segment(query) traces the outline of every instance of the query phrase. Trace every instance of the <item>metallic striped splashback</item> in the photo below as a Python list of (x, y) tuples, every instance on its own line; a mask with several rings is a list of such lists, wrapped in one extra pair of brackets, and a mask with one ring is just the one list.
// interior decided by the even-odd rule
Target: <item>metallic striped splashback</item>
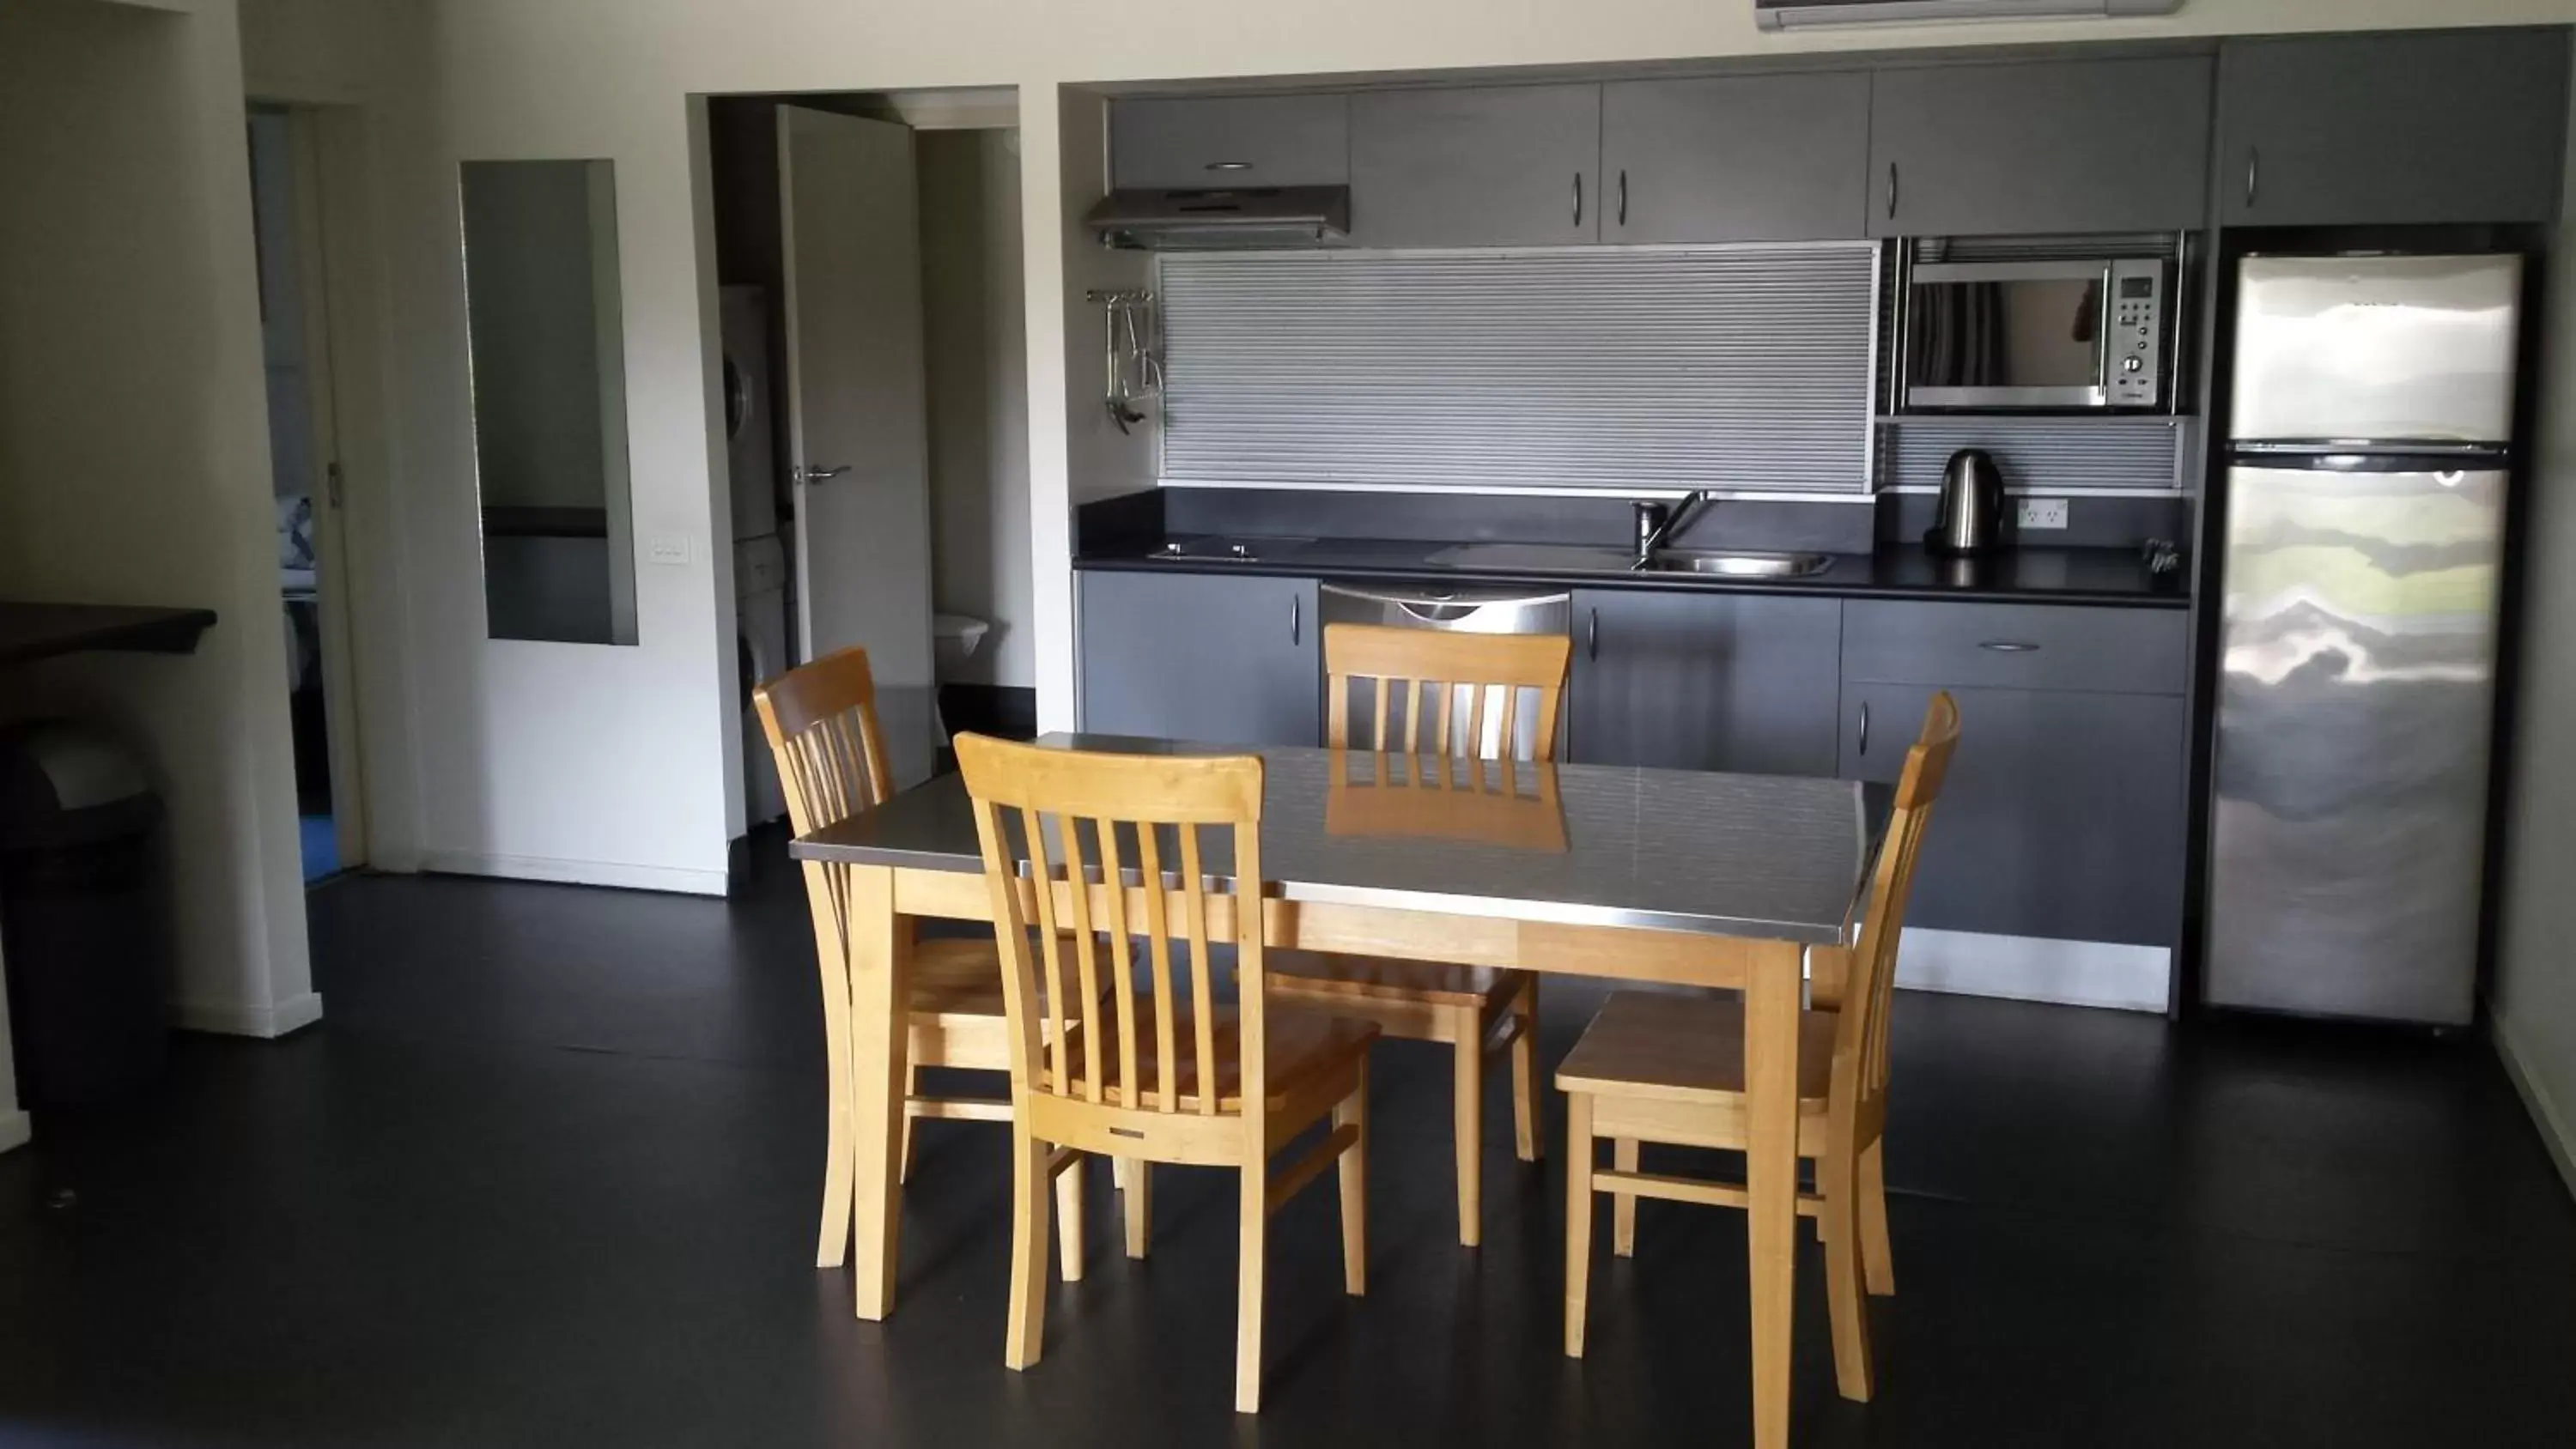
[(2193, 419), (2164, 417), (1907, 416), (1884, 421), (1878, 460), (1882, 488), (1937, 488), (1948, 458), (1960, 448), (1981, 448), (1997, 458), (2008, 490), (2019, 492), (2176, 492), (2182, 488)]
[(1710, 489), (1858, 494), (1869, 488), (1875, 249), (1866, 243), (1714, 248), (1581, 248), (1532, 251), (1166, 255), (1159, 261), (1166, 362), (1162, 475), (1166, 483), (1411, 488)]

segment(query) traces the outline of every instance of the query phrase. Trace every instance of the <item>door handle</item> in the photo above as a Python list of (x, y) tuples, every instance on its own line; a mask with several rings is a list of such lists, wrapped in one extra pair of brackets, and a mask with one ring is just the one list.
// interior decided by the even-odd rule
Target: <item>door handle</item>
[(1292, 647), (1302, 644), (1302, 599), (1292, 594), (1291, 601), (1291, 637)]
[(1583, 219), (1583, 175), (1578, 171), (1574, 176), (1572, 185), (1573, 197), (1573, 225), (1579, 228)]
[(1868, 747), (1870, 714), (1868, 705), (1865, 701), (1859, 706), (1858, 717), (1858, 753), (1865, 756)]
[(1624, 228), (1628, 220), (1628, 172), (1623, 167), (1618, 176), (1617, 224)]
[(1892, 221), (1897, 215), (1900, 196), (1900, 175), (1898, 163), (1890, 162), (1888, 168), (1886, 187), (1886, 217)]
[(2037, 652), (2041, 646), (2034, 642), (2010, 640), (1989, 640), (1981, 642), (1979, 647), (1985, 650), (2002, 653), (2024, 653)]
[(2244, 187), (2245, 205), (2249, 211), (2255, 208), (2259, 193), (2260, 159), (2259, 148), (2249, 148)]
[(850, 464), (824, 467), (801, 466), (795, 470), (795, 480), (809, 485), (845, 475), (853, 471)]
[(1597, 660), (1599, 640), (1599, 620), (1597, 608), (1588, 609), (1587, 638), (1586, 650), (1588, 659)]

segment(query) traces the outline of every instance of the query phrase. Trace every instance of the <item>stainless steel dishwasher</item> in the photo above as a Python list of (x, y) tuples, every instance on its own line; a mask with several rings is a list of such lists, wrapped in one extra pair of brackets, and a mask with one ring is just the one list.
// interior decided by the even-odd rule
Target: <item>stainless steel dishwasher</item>
[[(1438, 631), (1571, 636), (1571, 595), (1569, 591), (1535, 592), (1525, 589), (1481, 589), (1324, 583), (1319, 587), (1321, 624), (1352, 623)], [(1522, 759), (1532, 758), (1538, 715), (1538, 693), (1525, 689), (1513, 703), (1515, 754)], [(1467, 735), (1473, 711), (1466, 689), (1460, 688), (1452, 707), (1453, 734), (1448, 751), (1457, 754), (1469, 753)], [(1474, 743), (1473, 754), (1489, 758), (1499, 752), (1502, 718), (1498, 691), (1488, 699), (1485, 736)], [(1374, 718), (1373, 684), (1356, 681), (1350, 708), (1354, 720)], [(1558, 756), (1563, 757), (1566, 733), (1560, 720)]]

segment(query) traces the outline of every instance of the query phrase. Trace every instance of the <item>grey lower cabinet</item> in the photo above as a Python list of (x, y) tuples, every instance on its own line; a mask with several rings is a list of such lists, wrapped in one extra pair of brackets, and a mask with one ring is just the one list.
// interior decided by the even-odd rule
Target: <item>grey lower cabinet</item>
[(1087, 731), (1232, 743), (1314, 746), (1321, 741), (1321, 692), (1317, 582), (1307, 579), (1180, 573), (1091, 571), (1080, 574), (1080, 715)]
[(1340, 94), (1133, 98), (1114, 102), (1111, 115), (1112, 171), (1120, 187), (1188, 189), (1210, 187), (1344, 184), (1349, 174), (1349, 96)]
[(2207, 56), (2184, 56), (1907, 67), (1881, 70), (1872, 79), (1870, 236), (1977, 235), (2163, 231), (2200, 228), (2206, 220), (2212, 62)]
[(2222, 47), (2219, 65), (2220, 140), (2218, 154), (2221, 222), (2231, 225), (2543, 222), (2557, 218), (2570, 54), (2564, 31), (2496, 30), (2232, 41)]
[(1569, 757), (1577, 762), (1663, 768), (1831, 776), (1838, 762), (1835, 728), (1842, 603), (1830, 598), (1623, 590), (1578, 590), (1575, 594)]
[[(2185, 847), (2185, 701), (2179, 696), (1956, 687), (1962, 738), (1932, 820), (1906, 918), (1911, 926), (2014, 936), (2171, 947), (2179, 940)], [(1894, 782), (1937, 687), (1926, 684), (1845, 684), (1843, 762), (1846, 776)]]
[(1604, 242), (1663, 244), (1848, 238), (1863, 234), (1869, 147), (1870, 77), (1863, 72), (1641, 80), (1609, 83), (1601, 89), (1602, 181), (1607, 193), (1600, 232)]
[(1599, 182), (1601, 86), (1577, 84), (1366, 91), (1350, 97), (1350, 171), (1353, 243), (1370, 247), (1562, 245), (1598, 240), (1603, 200)]

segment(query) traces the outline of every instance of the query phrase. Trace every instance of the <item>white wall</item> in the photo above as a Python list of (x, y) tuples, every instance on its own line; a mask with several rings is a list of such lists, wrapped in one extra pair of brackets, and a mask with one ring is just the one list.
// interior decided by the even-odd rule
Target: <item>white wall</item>
[(924, 130), (917, 135), (935, 561), (934, 597), (937, 610), (985, 619), (993, 626), (980, 651), (953, 675), (956, 681), (1026, 688), (1035, 685), (1028, 524), (1027, 398), (1018, 132), (1013, 129)]
[(273, 1035), (319, 1014), (310, 983), (298, 854), (239, 48), (232, 0), (203, 0), (186, 16), (75, 0), (17, 0), (0, 10), (0, 294), (0, 594), (26, 598), (212, 606), (222, 618), (191, 657), (100, 655), (59, 662), (36, 671), (40, 708), (101, 720), (141, 748), (167, 801), (175, 872), (181, 1021), (214, 1029)]
[[(1660, 60), (1838, 50), (2571, 19), (2570, 0), (2199, 0), (2163, 19), (1763, 35), (1734, 0), (1554, 0), (1506, 7), (1472, 0), (1317, 0), (1299, 5), (1138, 0), (1106, 9), (1029, 0), (975, 0), (935, 7), (884, 0), (425, 0), (430, 23), (409, 64), (422, 75), (422, 103), (382, 161), (394, 355), (412, 688), (421, 705), (419, 832), (430, 864), (712, 889), (725, 852), (730, 599), (714, 470), (714, 273), (696, 217), (690, 94), (1017, 85), (1022, 129), (1033, 659), (1043, 726), (1071, 722), (1074, 675), (1068, 507), (1150, 477), (1150, 442), (1118, 438), (1096, 401), (1097, 321), (1080, 294), (1120, 267), (1070, 225), (1100, 174), (1102, 125), (1087, 83)], [(460, 157), (603, 156), (618, 164), (637, 531), (684, 534), (698, 545), (688, 567), (639, 570), (640, 648), (610, 651), (484, 641), (476, 608), (451, 188)]]
[[(2572, 1189), (2576, 1191), (2576, 894), (2567, 884), (2576, 867), (2576, 646), (2576, 434), (2576, 245), (2561, 245), (2548, 284), (2547, 348), (2536, 464), (2527, 481), (2530, 514), (2526, 534), (2525, 603), (2500, 952), (2490, 1003), (2497, 1042)], [(2569, 162), (2561, 241), (2576, 237), (2576, 113), (2571, 113)]]

